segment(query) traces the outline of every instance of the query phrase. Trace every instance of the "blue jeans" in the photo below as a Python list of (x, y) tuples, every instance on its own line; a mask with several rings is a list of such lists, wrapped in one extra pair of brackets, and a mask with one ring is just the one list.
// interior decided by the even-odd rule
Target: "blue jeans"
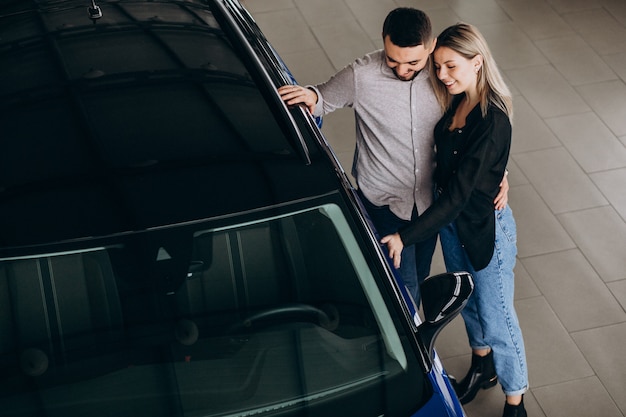
[[(431, 264), (437, 240), (436, 233), (432, 238), (404, 248), (401, 255), (401, 264), (400, 268), (396, 270), (412, 296), (417, 306), (419, 306), (421, 301), (419, 286), (430, 273)], [(357, 191), (360, 198), (380, 238), (397, 232), (402, 228), (410, 224), (410, 221), (404, 220), (396, 216), (389, 208), (389, 206), (377, 206), (372, 203), (359, 191)], [(419, 216), (415, 207), (412, 214), (412, 220)]]
[(440, 230), (440, 238), (447, 271), (466, 271), (471, 273), (475, 282), (475, 289), (462, 313), (465, 323), (470, 345), (473, 350), (492, 348), (496, 372), (506, 395), (518, 395), (524, 393), (528, 386), (528, 375), (523, 338), (514, 306), (514, 268), (517, 254), (516, 239), (516, 226), (511, 209), (507, 207), (500, 211), (495, 211), (496, 221), (496, 236), (494, 254), (488, 266), (480, 271), (475, 271), (470, 262), (464, 249), (460, 243), (454, 222)]

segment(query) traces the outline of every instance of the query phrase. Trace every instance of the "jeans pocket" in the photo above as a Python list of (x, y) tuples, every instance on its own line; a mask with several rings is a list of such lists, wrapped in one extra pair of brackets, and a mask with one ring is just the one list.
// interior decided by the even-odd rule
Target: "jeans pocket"
[[(512, 212), (508, 205), (505, 208), (499, 211), (496, 211), (496, 227), (501, 231), (503, 236), (511, 243), (516, 243), (517, 236), (516, 231), (516, 224), (512, 214)], [(498, 234), (496, 231), (496, 237)]]

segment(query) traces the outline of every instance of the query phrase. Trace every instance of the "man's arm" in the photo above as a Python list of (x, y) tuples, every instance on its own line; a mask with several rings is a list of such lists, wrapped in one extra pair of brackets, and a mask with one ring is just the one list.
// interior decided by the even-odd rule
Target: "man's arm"
[(309, 112), (313, 115), (319, 97), (313, 89), (308, 88), (297, 85), (285, 85), (278, 88), (278, 92), (285, 103), (290, 106), (302, 104), (306, 106)]
[(334, 75), (326, 82), (312, 86), (285, 85), (278, 88), (278, 92), (287, 105), (305, 105), (312, 115), (318, 117), (332, 112), (338, 109), (352, 106), (355, 100), (356, 91), (354, 70), (355, 63), (345, 67)]

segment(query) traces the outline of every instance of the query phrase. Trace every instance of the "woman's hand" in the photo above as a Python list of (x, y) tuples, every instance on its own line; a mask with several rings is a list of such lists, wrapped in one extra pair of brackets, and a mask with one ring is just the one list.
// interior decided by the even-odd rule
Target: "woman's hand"
[(401, 253), (403, 249), (404, 245), (400, 236), (397, 232), (396, 234), (388, 235), (382, 238), (381, 243), (387, 245), (389, 256), (393, 261), (394, 266), (397, 270), (400, 266), (401, 260)]
[(507, 177), (507, 173), (506, 172), (500, 185), (500, 190), (494, 201), (496, 211), (497, 210), (501, 210), (505, 208), (508, 202), (508, 197), (509, 185)]

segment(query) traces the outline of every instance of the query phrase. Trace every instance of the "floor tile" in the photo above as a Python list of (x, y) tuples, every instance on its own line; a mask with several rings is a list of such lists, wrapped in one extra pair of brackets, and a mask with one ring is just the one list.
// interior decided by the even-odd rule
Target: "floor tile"
[(322, 49), (311, 49), (313, 50), (302, 51), (282, 54), (281, 57), (289, 68), (296, 79), (297, 83), (301, 85), (315, 85), (326, 81), (337, 72)]
[(607, 205), (608, 203), (598, 189), (568, 152), (563, 147), (555, 148), (518, 154), (514, 154), (514, 159), (531, 183), (535, 184), (535, 188), (542, 198), (550, 208), (553, 213), (560, 213)]
[(356, 182), (353, 177), (351, 173), (351, 168), (350, 170), (352, 160), (353, 152), (335, 152), (335, 154), (340, 163), (349, 179), (354, 186), (356, 186)]
[(588, 173), (617, 168), (626, 167), (626, 148), (593, 112), (564, 116), (545, 120), (548, 125), (582, 168)]
[(617, 136), (626, 135), (626, 106), (623, 104), (626, 103), (626, 85), (621, 81), (612, 81), (592, 84), (576, 87), (587, 103), (591, 106), (598, 115)]
[(437, 244), (431, 265), (431, 271), (430, 275), (434, 275), (446, 272), (445, 264), (444, 263), (439, 242)]
[(527, 178), (519, 168), (518, 166), (512, 158), (509, 158), (509, 161), (507, 165), (507, 169), (509, 173), (508, 179), (510, 187), (514, 187), (522, 185), (529, 185), (529, 182)]
[(599, 379), (596, 376), (592, 377), (566, 382), (545, 387), (540, 387), (533, 390), (535, 397), (548, 417), (591, 416), (614, 417), (623, 417), (615, 403)]
[(535, 282), (524, 266), (523, 262), (518, 259), (514, 270), (515, 276), (515, 299), (519, 300), (527, 298), (536, 297), (541, 295), (541, 293)]
[(621, 304), (623, 309), (626, 310), (626, 279), (617, 281), (606, 284), (610, 289), (616, 298)]
[(541, 117), (553, 117), (586, 112), (590, 110), (589, 106), (585, 103), (577, 92), (551, 65), (542, 65), (528, 68), (507, 71), (508, 76), (528, 101), (530, 104)]
[[(264, 13), (256, 13), (255, 18), (256, 22), (274, 47), (281, 55), (296, 52), (317, 49), (319, 45), (302, 16), (298, 9), (294, 8), (290, 8), (278, 11), (272, 11)], [(248, 0), (251, 1), (260, 1), (258, 0)]]
[(431, 21), (433, 32), (433, 36), (438, 36), (444, 29), (461, 21), (461, 18), (457, 15), (453, 9), (449, 7), (445, 7), (427, 11)]
[(351, 109), (340, 109), (323, 117), (322, 132), (336, 155), (348, 177), (355, 187), (357, 183), (351, 173), (355, 144), (355, 131), (354, 116)]
[(575, 245), (567, 233), (531, 185), (525, 185), (511, 188), (509, 194), (509, 201), (517, 223), (518, 247), (518, 254), (519, 258), (569, 249), (573, 249)]
[(554, 10), (548, 3), (542, 0), (529, 0), (524, 2), (509, 2), (505, 1), (500, 3), (503, 8), (513, 19), (518, 25), (522, 27), (528, 36), (532, 39), (536, 40), (554, 37), (572, 33), (573, 31), (572, 27), (565, 22)]
[(501, 74), (507, 87), (508, 87), (511, 94), (514, 98), (514, 106), (516, 105), (515, 102), (519, 96), (521, 96), (520, 92), (518, 91), (516, 87), (509, 79), (506, 73), (502, 72), (501, 73)]
[[(570, 35), (537, 41), (536, 44), (539, 48), (555, 67), (565, 78), (572, 85), (579, 85), (616, 79), (618, 77), (611, 68), (579, 35)], [(579, 64), (584, 61), (584, 65)]]
[(430, 15), (431, 11), (436, 9), (447, 8), (448, 6), (446, 1), (436, 0), (394, 0), (398, 7), (411, 7), (416, 8), (422, 10), (426, 12)]
[(469, 22), (474, 25), (480, 25), (489, 23), (508, 22), (511, 20), (509, 16), (495, 0), (478, 0), (471, 3), (461, 0), (454, 0), (449, 2), (451, 7), (464, 22)]
[[(355, 124), (353, 111), (347, 108), (345, 109), (340, 109), (323, 117), (322, 131), (330, 144), (336, 152), (348, 152), (353, 153), (355, 149)], [(351, 169), (351, 163), (344, 168)]]
[[(606, 1), (602, 0), (591, 2), (593, 6), (586, 10), (576, 10), (566, 11), (563, 14), (563, 19), (573, 27), (575, 27), (577, 32), (584, 34), (594, 32), (606, 27), (615, 28), (619, 26), (619, 22), (615, 20), (615, 16), (606, 8)], [(564, 2), (569, 0), (559, 0)]]
[(560, 142), (543, 120), (537, 114), (524, 97), (515, 95), (513, 103), (514, 107), (513, 128), (511, 151), (513, 153), (518, 153), (561, 146)]
[[(468, 417), (501, 417), (503, 412), (504, 402), (504, 396), (500, 384), (488, 390), (481, 390), (473, 401), (463, 407)], [(524, 399), (525, 407), (529, 416), (534, 417), (546, 417), (534, 397), (532, 392), (526, 392)]]
[(544, 297), (536, 297), (517, 301), (516, 308), (522, 330), (525, 343), (529, 374), (530, 386), (534, 388), (547, 385), (568, 381), (593, 375), (593, 371)]
[(626, 52), (626, 28), (623, 23), (621, 25), (609, 11), (605, 8), (600, 8), (589, 11), (569, 13), (563, 16), (564, 20), (568, 22), (572, 27), (576, 28), (577, 32), (581, 35), (598, 54), (605, 55)]
[(462, 365), (457, 368), (446, 368), (451, 374), (460, 375), (466, 371), (471, 352), (465, 327), (462, 317), (458, 316), (449, 324), (445, 327), (438, 337), (436, 343), (436, 348), (441, 358), (445, 360), (451, 358), (462, 356), (463, 358)]
[(248, 11), (256, 16), (257, 14), (270, 11), (283, 10), (293, 8), (295, 7), (293, 0), (243, 0), (242, 2)]
[(620, 169), (618, 170), (611, 170), (592, 174), (591, 177), (594, 182), (603, 193), (620, 216), (626, 221), (626, 194), (624, 191), (624, 186), (626, 183), (626, 169)]
[(622, 0), (602, 0), (601, 2), (603, 6), (618, 22), (624, 26), (626, 26), (626, 3)]
[(377, 38), (381, 37), (383, 23), (385, 18), (390, 11), (397, 7), (397, 6), (393, 0), (344, 0), (364, 31), (368, 34), (370, 38)]
[(339, 70), (365, 54), (377, 49), (375, 45), (361, 26), (356, 20), (348, 20), (340, 25), (335, 25), (331, 24), (327, 25), (315, 26), (311, 28), (320, 44), (326, 52), (335, 69)]
[(626, 413), (626, 397), (624, 394), (624, 387), (626, 387), (626, 355), (624, 355), (624, 346), (626, 346), (626, 322), (622, 324), (594, 329), (576, 333), (571, 335), (593, 368), (607, 390), (623, 414)]
[(582, 211), (562, 214), (557, 217), (583, 253), (603, 280), (609, 282), (626, 278), (626, 258), (624, 250), (626, 246), (626, 224), (613, 208), (609, 206)]
[(481, 25), (479, 29), (487, 41), (497, 63), (500, 68), (504, 70), (519, 68), (523, 68), (545, 64), (548, 62), (539, 49), (534, 45), (526, 34), (514, 23), (510, 22), (506, 23), (500, 23)]
[(614, 27), (606, 27), (596, 33), (588, 34), (585, 38), (594, 48), (600, 55), (609, 55), (615, 53), (622, 53), (626, 52), (626, 28), (618, 26)]
[(304, 18), (310, 26), (315, 26), (333, 24), (341, 24), (345, 21), (354, 18), (344, 1), (332, 0), (318, 0), (314, 1), (306, 0), (293, 0), (295, 4), (302, 14)]
[[(525, 258), (522, 262), (539, 289), (563, 324), (569, 332), (614, 324), (626, 321), (626, 314), (617, 300), (591, 266), (578, 250), (567, 251)], [(572, 300), (585, 300), (580, 303), (572, 303)]]
[(550, 5), (554, 8), (557, 13), (561, 14), (573, 12), (578, 11), (585, 11), (595, 9), (602, 7), (602, 3), (601, 0), (547, 0)]
[(624, 81), (626, 81), (626, 53), (618, 53), (620, 54), (607, 55), (603, 57), (603, 58), (616, 74)]

